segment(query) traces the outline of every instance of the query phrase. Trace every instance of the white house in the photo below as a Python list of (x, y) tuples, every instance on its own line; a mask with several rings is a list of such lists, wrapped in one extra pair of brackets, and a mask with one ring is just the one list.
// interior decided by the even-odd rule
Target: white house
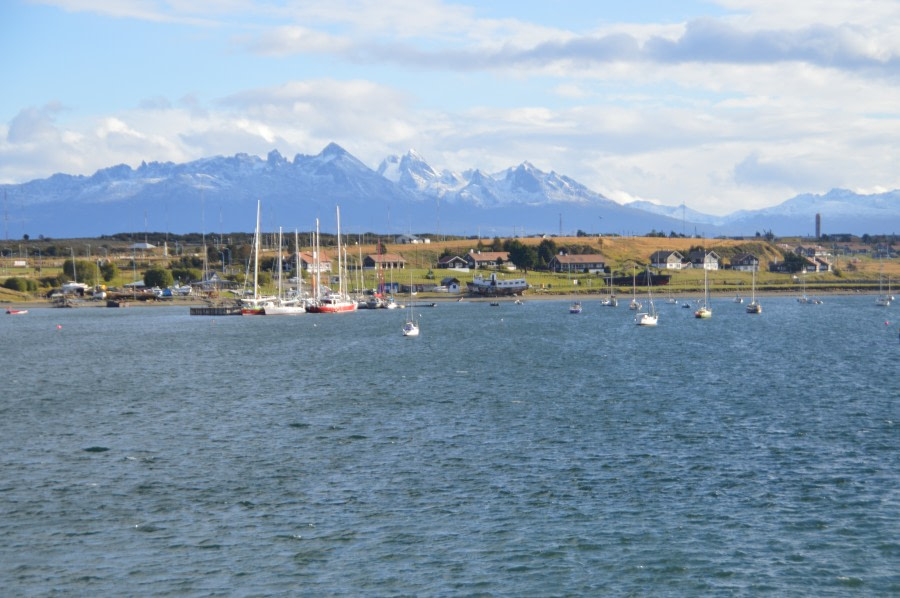
[[(313, 253), (305, 252), (300, 253), (301, 269), (311, 273), (316, 273), (316, 261)], [(331, 272), (332, 266), (330, 259), (320, 254), (319, 261), (319, 272)]]
[(687, 257), (691, 268), (711, 270), (718, 270), (720, 257), (713, 251), (698, 250), (690, 252)]
[(440, 281), (440, 285), (446, 288), (448, 293), (460, 293), (461, 290), (460, 285), (460, 280), (454, 277), (445, 277)]
[(653, 253), (650, 257), (651, 266), (658, 269), (673, 269), (678, 270), (683, 269), (684, 257), (680, 252), (672, 250), (661, 250)]

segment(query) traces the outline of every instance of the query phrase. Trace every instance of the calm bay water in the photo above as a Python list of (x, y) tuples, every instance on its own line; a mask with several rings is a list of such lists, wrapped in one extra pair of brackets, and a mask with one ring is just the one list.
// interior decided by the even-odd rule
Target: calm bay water
[(527, 301), (523, 306), (463, 302), (420, 309), (422, 337), (401, 338), (402, 311), (385, 311), (289, 318), (190, 317), (186, 307), (57, 310), (33, 309), (26, 317), (0, 316), (3, 361), (0, 408), (0, 579), (3, 595), (357, 595), (802, 595), (900, 595), (900, 310), (874, 307), (872, 297), (828, 297), (824, 305), (799, 305), (791, 298), (763, 298), (764, 314), (751, 316), (727, 298), (715, 302), (712, 320), (695, 321), (690, 310), (661, 303), (659, 328), (637, 328), (626, 306), (613, 309), (585, 300), (583, 314), (570, 316), (566, 301)]

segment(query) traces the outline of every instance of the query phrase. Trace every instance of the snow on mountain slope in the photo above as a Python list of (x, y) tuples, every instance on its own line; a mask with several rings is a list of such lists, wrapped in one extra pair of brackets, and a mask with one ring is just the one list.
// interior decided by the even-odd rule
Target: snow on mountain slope
[(713, 216), (680, 207), (633, 201), (625, 207), (556, 172), (543, 172), (528, 161), (491, 175), (476, 168), (462, 172), (438, 171), (412, 149), (402, 156), (388, 156), (374, 171), (337, 144), (331, 142), (318, 155), (297, 155), (290, 161), (274, 149), (264, 158), (245, 154), (204, 158), (188, 163), (146, 162), (134, 169), (126, 165), (111, 166), (88, 176), (57, 175), (17, 185), (5, 185), (7, 219), (31, 236), (93, 236), (140, 229), (139, 222), (153, 229), (195, 233), (206, 225), (206, 213), (219, 215), (219, 229), (248, 231), (256, 199), (263, 200), (265, 226), (308, 227), (318, 217), (326, 227), (339, 204), (350, 229), (387, 232), (417, 230), (461, 234), (474, 229), (505, 231), (559, 232), (563, 220), (573, 224), (561, 232), (583, 229), (590, 232), (620, 233), (700, 229), (706, 234), (749, 234), (772, 229), (778, 234), (810, 234), (816, 213), (821, 213), (825, 232), (890, 233), (900, 229), (900, 191), (865, 196), (837, 188), (824, 195), (802, 194), (772, 208)]

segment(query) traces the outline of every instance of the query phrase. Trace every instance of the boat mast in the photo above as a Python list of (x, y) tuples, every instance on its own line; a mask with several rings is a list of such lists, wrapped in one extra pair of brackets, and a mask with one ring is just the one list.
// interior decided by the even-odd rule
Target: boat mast
[(302, 277), (299, 242), (299, 235), (297, 230), (295, 227), (295, 257), (296, 269), (295, 273), (297, 278), (297, 298), (302, 300)]
[(339, 206), (336, 206), (337, 237), (338, 274), (339, 284), (339, 294), (342, 299), (345, 295), (344, 288), (343, 269), (343, 265), (341, 249), (341, 239), (340, 216), (340, 211)]
[(358, 234), (357, 248), (358, 246), (358, 257), (357, 278), (357, 291), (358, 297), (363, 292), (365, 287), (363, 277), (363, 272), (362, 267), (363, 263), (361, 249), (362, 239)]
[(314, 287), (314, 296), (317, 301), (321, 299), (320, 286), (321, 282), (320, 277), (319, 240), (319, 219), (316, 217), (315, 224), (315, 240), (314, 263), (315, 270)]
[(258, 199), (257, 208), (256, 227), (254, 241), (254, 299), (259, 299), (258, 286), (258, 276), (259, 254), (260, 244), (259, 240), (260, 230), (260, 202)]
[(281, 300), (283, 299), (283, 287), (282, 280), (283, 276), (282, 263), (282, 227), (279, 227), (278, 246), (278, 299)]

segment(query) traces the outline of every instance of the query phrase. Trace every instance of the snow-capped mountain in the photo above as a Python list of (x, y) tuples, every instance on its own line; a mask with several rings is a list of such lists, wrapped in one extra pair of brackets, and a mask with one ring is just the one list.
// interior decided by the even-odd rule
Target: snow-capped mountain
[(825, 194), (801, 194), (772, 207), (756, 210), (739, 210), (723, 216), (710, 215), (681, 206), (660, 205), (645, 201), (629, 202), (628, 206), (649, 212), (681, 219), (683, 211), (685, 222), (715, 227), (721, 235), (750, 235), (769, 230), (778, 235), (815, 235), (815, 214), (821, 215), (821, 232), (825, 234), (849, 233), (854, 234), (889, 234), (900, 230), (900, 190), (877, 194), (863, 195), (844, 189), (834, 189)]
[(822, 214), (823, 232), (882, 233), (900, 229), (900, 190), (868, 197), (837, 189), (825, 195), (802, 195), (769, 209), (714, 217), (677, 206), (662, 206), (641, 202), (623, 206), (563, 175), (543, 172), (528, 162), (493, 174), (474, 169), (458, 172), (436, 170), (414, 151), (387, 158), (374, 171), (334, 142), (314, 156), (298, 155), (291, 160), (272, 150), (265, 159), (245, 154), (206, 158), (183, 164), (152, 162), (133, 168), (124, 164), (103, 169), (90, 176), (56, 175), (22, 184), (0, 186), (5, 193), (4, 212), (10, 238), (96, 236), (120, 232), (167, 231), (172, 233), (246, 231), (254, 226), (255, 200), (262, 200), (264, 229), (310, 230), (318, 217), (323, 230), (334, 230), (334, 206), (341, 205), (343, 231), (390, 234), (404, 232), (496, 236), (550, 233), (574, 234), (577, 229), (589, 233), (641, 234), (654, 230), (664, 231), (701, 230), (706, 234), (748, 234), (769, 229), (780, 235), (811, 233), (816, 212)]
[(726, 234), (739, 234), (733, 231), (754, 231), (771, 230), (777, 235), (790, 234), (815, 235), (815, 214), (821, 215), (821, 232), (827, 234), (853, 233), (888, 234), (900, 231), (900, 191), (864, 195), (843, 189), (834, 189), (825, 194), (801, 194), (775, 206), (753, 211), (741, 210), (723, 217), (719, 223)]

